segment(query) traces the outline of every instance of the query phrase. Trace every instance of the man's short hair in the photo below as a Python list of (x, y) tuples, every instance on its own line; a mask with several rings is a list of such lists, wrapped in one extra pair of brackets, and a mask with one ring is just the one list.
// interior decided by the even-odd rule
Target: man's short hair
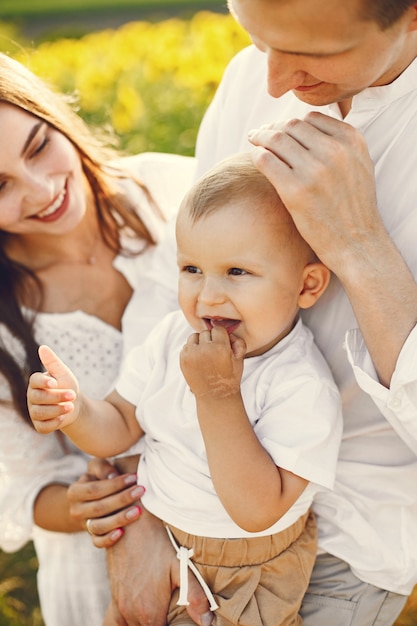
[(415, 0), (362, 0), (363, 9), (363, 13), (366, 19), (369, 19), (377, 22), (382, 30), (386, 30), (396, 22), (404, 14), (407, 9), (415, 4)]

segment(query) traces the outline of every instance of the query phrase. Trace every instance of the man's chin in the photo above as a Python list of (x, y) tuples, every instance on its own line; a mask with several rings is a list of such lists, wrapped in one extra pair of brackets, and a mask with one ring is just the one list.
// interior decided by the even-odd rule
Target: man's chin
[(322, 89), (317, 88), (316, 90), (313, 89), (309, 91), (297, 89), (292, 90), (292, 93), (301, 101), (312, 106), (319, 107), (336, 103), (340, 104), (344, 102), (347, 104), (349, 103), (349, 108), (354, 94), (341, 93), (340, 91), (326, 89), (323, 85)]
[(304, 102), (313, 106), (324, 106), (339, 101), (339, 96), (335, 93), (333, 94), (327, 93), (322, 89), (320, 90), (318, 86), (316, 89), (307, 90), (303, 90), (299, 88), (292, 90), (292, 92), (300, 101)]

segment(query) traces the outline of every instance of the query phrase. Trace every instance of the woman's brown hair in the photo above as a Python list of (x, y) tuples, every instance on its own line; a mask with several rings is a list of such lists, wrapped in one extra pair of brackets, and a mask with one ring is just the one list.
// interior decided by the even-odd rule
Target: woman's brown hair
[[(120, 232), (125, 227), (149, 244), (155, 243), (152, 235), (141, 218), (117, 188), (111, 184), (110, 170), (114, 177), (125, 178), (129, 175), (108, 168), (109, 162), (120, 156), (111, 146), (110, 141), (93, 133), (77, 113), (70, 98), (56, 92), (23, 65), (6, 55), (0, 53), (0, 101), (17, 107), (42, 120), (61, 133), (72, 143), (79, 155), (84, 173), (92, 191), (101, 235), (109, 247), (117, 253), (128, 253), (121, 247)], [(31, 269), (11, 260), (5, 253), (6, 232), (0, 232), (0, 324), (22, 345), (25, 356), (24, 363), (18, 361), (0, 338), (0, 373), (8, 382), (14, 407), (30, 423), (26, 402), (26, 391), (28, 376), (32, 371), (41, 369), (33, 327), (36, 313), (40, 309), (42, 301), (42, 286)], [(25, 294), (30, 292), (35, 314), (29, 318), (22, 311), (21, 304), (26, 301)], [(157, 208), (145, 186), (135, 181), (142, 189), (151, 203)]]

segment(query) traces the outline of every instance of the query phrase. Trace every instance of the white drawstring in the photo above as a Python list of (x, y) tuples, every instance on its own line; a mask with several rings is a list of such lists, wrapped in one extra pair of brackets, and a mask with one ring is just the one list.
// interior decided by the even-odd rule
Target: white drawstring
[(180, 548), (177, 544), (170, 529), (167, 525), (166, 530), (180, 562), (180, 584), (179, 597), (177, 605), (181, 606), (185, 606), (189, 605), (188, 598), (188, 573), (187, 568), (189, 567), (196, 577), (203, 589), (210, 604), (210, 610), (214, 611), (219, 608), (211, 591), (191, 559), (194, 553), (192, 549), (188, 549), (182, 546)]

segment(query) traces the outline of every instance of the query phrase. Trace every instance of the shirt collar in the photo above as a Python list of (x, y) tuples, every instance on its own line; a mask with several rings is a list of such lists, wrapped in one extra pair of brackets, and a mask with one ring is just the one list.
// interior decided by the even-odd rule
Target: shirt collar
[[(345, 120), (348, 121), (353, 116), (370, 111), (375, 112), (375, 111), (388, 106), (405, 95), (417, 89), (417, 57), (393, 82), (387, 85), (367, 88), (353, 97), (352, 106), (351, 110)], [(340, 111), (338, 105), (336, 103), (328, 105), (333, 116), (340, 118)]]

